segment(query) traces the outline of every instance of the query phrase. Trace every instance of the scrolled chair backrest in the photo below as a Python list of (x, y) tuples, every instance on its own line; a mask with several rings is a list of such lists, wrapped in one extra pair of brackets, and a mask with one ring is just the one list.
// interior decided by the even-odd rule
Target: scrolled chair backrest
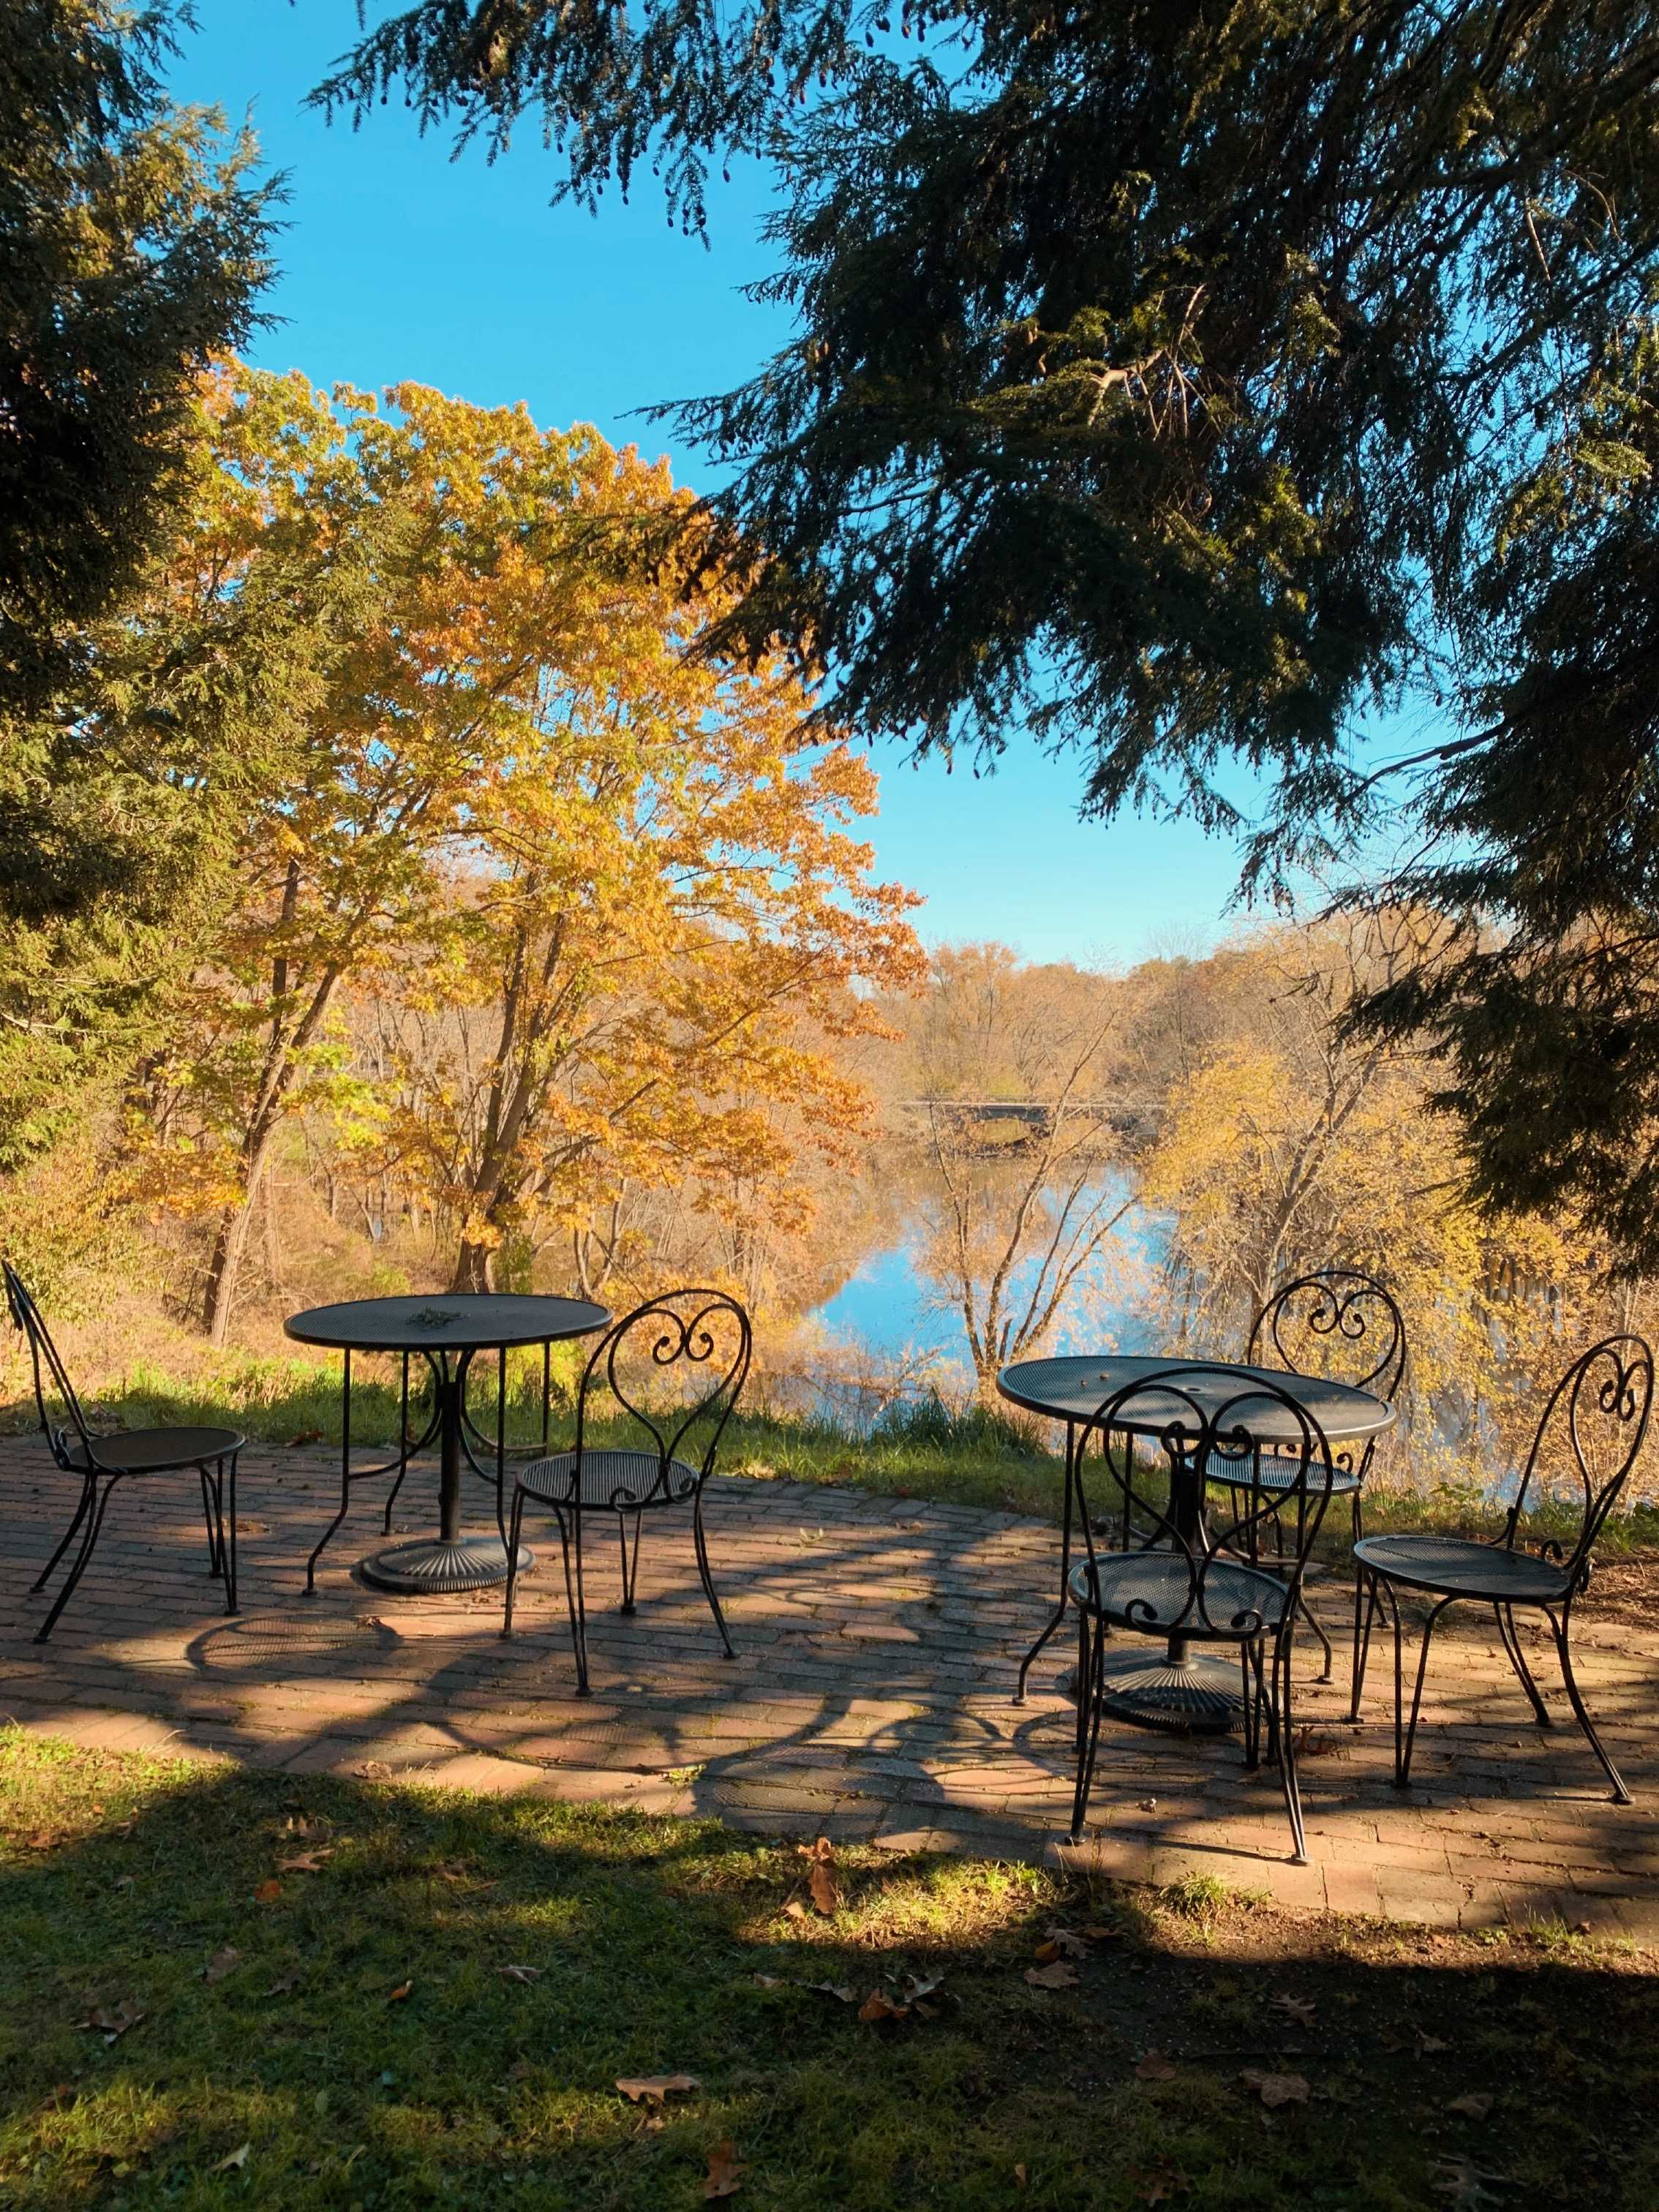
[(0, 1264), (3, 1276), (8, 1305), (15, 1327), (24, 1334), (29, 1348), (34, 1395), (40, 1425), (59, 1465), (70, 1469), (73, 1466), (70, 1433), (53, 1424), (47, 1406), (48, 1389), (63, 1402), (78, 1443), (88, 1455), (94, 1441), (77, 1396), (34, 1299), (9, 1261)]
[[(1127, 1493), (1130, 1520), (1139, 1530), (1136, 1553), (1173, 1557), (1186, 1571), (1157, 1604), (1130, 1598), (1124, 1608), (1131, 1625), (1160, 1633), (1218, 1632), (1245, 1636), (1267, 1624), (1241, 1615), (1234, 1599), (1241, 1553), (1255, 1549), (1251, 1540), (1261, 1524), (1274, 1515), (1287, 1541), (1282, 1557), (1275, 1547), (1270, 1571), (1293, 1591), (1297, 1589), (1331, 1495), (1335, 1470), (1329, 1443), (1316, 1417), (1271, 1376), (1243, 1376), (1237, 1368), (1187, 1362), (1135, 1377), (1103, 1399), (1086, 1425), (1106, 1442), (1135, 1440), (1142, 1449), (1119, 1451), (1113, 1477)], [(1202, 1516), (1195, 1528), (1176, 1507), (1174, 1474), (1176, 1463)], [(1085, 1494), (1080, 1518), (1090, 1570), (1108, 1556), (1097, 1547)], [(1271, 1488), (1261, 1480), (1264, 1443), (1273, 1444), (1274, 1480)], [(1079, 1449), (1079, 1480), (1083, 1481), (1084, 1453)]]
[(690, 1494), (690, 1488), (673, 1488), (671, 1469), (676, 1461), (692, 1466), (698, 1490), (708, 1478), (725, 1426), (746, 1382), (752, 1349), (752, 1330), (746, 1310), (728, 1294), (708, 1288), (667, 1291), (647, 1299), (612, 1325), (594, 1348), (585, 1367), (578, 1396), (575, 1451), (579, 1462), (591, 1448), (586, 1439), (591, 1400), (596, 1388), (607, 1391), (648, 1439), (654, 1470), (618, 1486), (611, 1502), (616, 1505), (642, 1504)]
[(1316, 1375), (1393, 1400), (1401, 1391), (1408, 1351), (1403, 1316), (1395, 1297), (1379, 1280), (1358, 1269), (1334, 1267), (1310, 1271), (1279, 1285), (1257, 1313), (1249, 1337), (1246, 1358), (1252, 1363)]
[(1554, 1387), (1543, 1409), (1506, 1521), (1504, 1542), (1515, 1546), (1526, 1514), (1549, 1495), (1564, 1491), (1569, 1504), (1581, 1514), (1579, 1532), (1571, 1548), (1559, 1540), (1545, 1545), (1545, 1551), (1563, 1562), (1575, 1587), (1585, 1574), (1590, 1550), (1633, 1467), (1647, 1431), (1654, 1388), (1654, 1357), (1646, 1340), (1632, 1334), (1608, 1336), (1573, 1362)]

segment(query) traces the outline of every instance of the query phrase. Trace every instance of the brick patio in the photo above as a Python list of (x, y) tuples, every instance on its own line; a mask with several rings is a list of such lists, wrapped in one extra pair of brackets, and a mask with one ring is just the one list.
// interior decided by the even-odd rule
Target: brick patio
[[(1057, 1533), (1016, 1517), (776, 1482), (720, 1480), (708, 1497), (712, 1551), (739, 1657), (724, 1662), (695, 1576), (688, 1518), (667, 1515), (647, 1533), (636, 1615), (617, 1617), (615, 1547), (594, 1540), (590, 1552), (592, 1699), (576, 1700), (555, 1540), (521, 1589), (519, 1634), (499, 1638), (500, 1598), (400, 1601), (356, 1583), (349, 1569), (378, 1532), (377, 1485), (365, 1486), (307, 1601), (302, 1558), (334, 1509), (338, 1478), (323, 1454), (253, 1449), (243, 1461), (240, 1617), (216, 1613), (198, 1511), (183, 1480), (118, 1492), (98, 1557), (48, 1646), (31, 1641), (47, 1601), (25, 1594), (73, 1504), (37, 1440), (0, 1442), (0, 1510), (8, 1536), (0, 1608), (0, 1711), (28, 1729), (113, 1747), (162, 1747), (309, 1772), (393, 1774), (475, 1789), (608, 1800), (782, 1833), (1042, 1860), (1059, 1853), (1070, 1802), (1073, 1709), (1053, 1691), (1067, 1647), (1051, 1644), (1023, 1710), (1009, 1703), (1017, 1657), (1046, 1615), (1057, 1569)], [(1450, 1927), (1551, 1918), (1659, 1947), (1659, 1633), (1588, 1610), (1576, 1644), (1584, 1689), (1638, 1802), (1612, 1806), (1543, 1651), (1536, 1672), (1561, 1728), (1536, 1729), (1492, 1632), (1475, 1619), (1438, 1637), (1410, 1794), (1392, 1787), (1389, 1651), (1376, 1655), (1364, 1727), (1349, 1729), (1340, 1686), (1318, 1687), (1304, 1640), (1298, 1703), (1314, 1740), (1302, 1769), (1312, 1865), (1292, 1867), (1276, 1776), (1244, 1774), (1237, 1739), (1189, 1742), (1118, 1726), (1103, 1732), (1090, 1841), (1079, 1855), (1116, 1878), (1163, 1883), (1198, 1870), (1295, 1909), (1360, 1912)], [(399, 1502), (398, 1528), (423, 1531), (434, 1482), (416, 1472)], [(1340, 1647), (1340, 1589), (1322, 1605)]]

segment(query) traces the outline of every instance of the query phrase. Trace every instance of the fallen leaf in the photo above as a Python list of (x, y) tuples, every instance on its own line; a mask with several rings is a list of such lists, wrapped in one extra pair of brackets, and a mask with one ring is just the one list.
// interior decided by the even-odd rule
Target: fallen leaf
[(407, 1980), (388, 1991), (386, 2002), (389, 2003), (400, 2002), (408, 1999), (411, 1994), (413, 1986), (412, 1980)]
[(25, 1847), (30, 1850), (43, 1851), (53, 1849), (63, 1840), (61, 1834), (56, 1832), (40, 1830), (33, 1833), (26, 1838)]
[(127, 1891), (136, 1887), (136, 1877), (129, 1874), (118, 1878), (112, 1886), (112, 1889), (118, 1893)]
[(799, 1922), (810, 1921), (811, 1916), (806, 1907), (797, 1899), (792, 1899), (785, 1907), (786, 1916)]
[(1075, 1986), (1080, 1979), (1074, 1966), (1064, 1960), (1056, 1959), (1047, 1966), (1029, 1967), (1025, 1970), (1024, 1979), (1028, 1984), (1043, 1989), (1054, 1990)]
[(264, 1991), (264, 1996), (268, 1999), (290, 1993), (300, 1984), (301, 1975), (298, 1970), (294, 1970), (281, 1978)]
[(1155, 2166), (1129, 2169), (1127, 2178), (1135, 2192), (1138, 2203), (1152, 2205), (1166, 2202), (1176, 2196), (1187, 2193), (1193, 2188), (1190, 2177), (1168, 2160), (1160, 2160)]
[(1419, 2057), (1444, 2052), (1450, 2047), (1445, 2040), (1415, 2027), (1413, 2032), (1415, 2051)]
[(216, 1983), (233, 1972), (241, 1962), (241, 1954), (234, 1946), (226, 1946), (213, 1955), (204, 1971), (204, 1979), (210, 1984)]
[(851, 2003), (855, 2001), (856, 1991), (854, 1986), (849, 1984), (831, 1984), (826, 1982), (806, 1985), (812, 1990), (830, 1995), (844, 2003)]
[(1027, 2185), (1028, 2177), (1028, 2168), (1023, 2161), (1015, 2165), (1013, 2171), (1013, 2177), (1017, 2186), (1023, 2189)]
[(746, 2166), (737, 2160), (734, 2144), (729, 2139), (722, 2141), (708, 2156), (707, 2177), (702, 2185), (702, 2195), (706, 2199), (721, 2199), (733, 2195), (741, 2185), (741, 2178), (747, 2170)]
[(1258, 2069), (1245, 2069), (1239, 2078), (1257, 2093), (1263, 2106), (1272, 2110), (1291, 2104), (1305, 2104), (1310, 2100), (1310, 2088), (1307, 2078), (1293, 2074), (1278, 2074)]
[(1490, 2115), (1495, 2097), (1486, 2093), (1468, 2093), (1447, 2102), (1447, 2112), (1483, 2121)]
[(1158, 1802), (1155, 1796), (1139, 1802), (1139, 1809), (1152, 1811), (1156, 1809)]
[(896, 2005), (881, 1990), (872, 1990), (859, 2009), (858, 2016), (860, 2021), (872, 2023), (904, 2017), (908, 2008)]
[(521, 1984), (531, 1984), (539, 1979), (543, 1970), (533, 1966), (509, 1963), (497, 1967), (496, 1972), (500, 1977)]
[(323, 1432), (316, 1428), (297, 1432), (288, 1440), (289, 1449), (299, 1449), (324, 1442)]
[(112, 2007), (91, 2006), (75, 2026), (103, 2033), (106, 2044), (112, 2044), (142, 2021), (148, 2014), (131, 2000), (125, 2000)]
[(1047, 1964), (1058, 1960), (1061, 1955), (1059, 1945), (1050, 1939), (1038, 1945), (1034, 1954), (1038, 1962)]
[(325, 1862), (333, 1855), (334, 1846), (325, 1846), (319, 1849), (298, 1853), (277, 1862), (280, 1873), (310, 1873), (322, 1870)]
[(1304, 1723), (1293, 1731), (1292, 1749), (1296, 1758), (1315, 1758), (1331, 1754), (1340, 1748), (1337, 1740), (1312, 1723)]
[(776, 1989), (785, 1985), (781, 1978), (756, 1972), (751, 1978), (755, 1985), (763, 1989)]
[[(1038, 1949), (1037, 1956), (1042, 1959), (1046, 1956), (1062, 1955), (1074, 1960), (1088, 1956), (1089, 1941), (1075, 1931), (1059, 1925), (1052, 1925), (1046, 1932), (1046, 1941)], [(1092, 1938), (1097, 1932), (1091, 1929), (1087, 1935)]]
[(834, 1847), (828, 1838), (820, 1836), (810, 1845), (798, 1845), (798, 1853), (809, 1861), (808, 1884), (813, 1904), (819, 1913), (827, 1916), (833, 1914), (840, 1903), (840, 1893), (834, 1866)]
[(1146, 2082), (1167, 2081), (1176, 2078), (1177, 2068), (1157, 2051), (1150, 2051), (1139, 2062), (1134, 2069), (1135, 2079)]
[(255, 1887), (252, 1895), (255, 1902), (262, 1904), (276, 1902), (283, 1893), (281, 1881), (272, 1876), (261, 1881)]
[(1282, 2011), (1299, 2026), (1310, 2026), (1316, 2017), (1316, 2005), (1312, 2000), (1291, 1996), (1278, 1996), (1272, 2000), (1275, 2008)]
[(243, 2169), (246, 2166), (251, 2149), (251, 2142), (245, 2142), (242, 2145), (222, 2159), (210, 2170), (215, 2173), (218, 2173)]
[(392, 1769), (386, 1762), (376, 1759), (369, 1759), (362, 1763), (354, 1771), (356, 1778), (368, 1780), (391, 1779)]
[(77, 2087), (72, 2084), (58, 2084), (47, 2093), (43, 2103), (42, 2110), (68, 2110), (77, 2101), (79, 2094)]
[(297, 1840), (304, 1841), (325, 1838), (329, 1832), (327, 1824), (301, 1816), (289, 1816), (283, 1823), (283, 1833)]
[(659, 2104), (670, 2094), (690, 2094), (701, 2087), (698, 2078), (684, 2073), (648, 2077), (623, 2078), (617, 2080), (616, 2087), (632, 2101)]
[(1115, 1938), (1121, 1931), (1116, 1927), (1104, 1924), (1094, 1923), (1085, 1928), (1083, 1933), (1091, 1944)]

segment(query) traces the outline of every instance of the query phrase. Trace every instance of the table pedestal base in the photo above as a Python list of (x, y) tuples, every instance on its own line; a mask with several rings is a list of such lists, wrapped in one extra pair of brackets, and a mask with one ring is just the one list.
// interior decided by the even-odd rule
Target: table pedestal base
[(1103, 1711), (1114, 1717), (1139, 1725), (1180, 1734), (1220, 1734), (1238, 1726), (1243, 1712), (1243, 1677), (1237, 1653), (1231, 1650), (1224, 1655), (1195, 1650), (1176, 1658), (1163, 1651), (1109, 1653), (1104, 1659)]
[[(504, 1583), (507, 1571), (507, 1547), (495, 1532), (477, 1534), (463, 1534), (451, 1542), (430, 1536), (404, 1541), (369, 1556), (359, 1564), (363, 1579), (375, 1587), (405, 1595), (459, 1595)], [(522, 1574), (533, 1562), (533, 1553), (522, 1545), (518, 1552), (517, 1571)]]

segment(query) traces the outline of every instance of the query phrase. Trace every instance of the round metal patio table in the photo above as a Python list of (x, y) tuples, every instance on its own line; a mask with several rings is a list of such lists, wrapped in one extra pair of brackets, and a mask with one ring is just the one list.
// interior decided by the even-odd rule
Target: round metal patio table
[[(1230, 1407), (1229, 1427), (1243, 1428), (1257, 1446), (1302, 1448), (1302, 1432), (1289, 1408), (1265, 1397), (1255, 1414), (1233, 1402), (1252, 1378), (1270, 1382), (1315, 1419), (1330, 1445), (1365, 1441), (1389, 1429), (1397, 1417), (1391, 1404), (1371, 1393), (1319, 1377), (1188, 1355), (1082, 1355), (1018, 1362), (998, 1375), (999, 1394), (1023, 1409), (1066, 1423), (1060, 1588), (1057, 1610), (1021, 1662), (1015, 1702), (1023, 1702), (1030, 1668), (1066, 1617), (1073, 1518), (1084, 1510), (1079, 1470), (1082, 1450), (1102, 1405), (1139, 1378), (1179, 1371), (1185, 1405), (1172, 1394), (1162, 1406), (1151, 1390), (1135, 1399), (1132, 1418), (1110, 1423), (1115, 1434), (1158, 1440), (1163, 1423)], [(1190, 1638), (1174, 1635), (1162, 1655), (1143, 1650), (1107, 1658), (1105, 1710), (1139, 1724), (1189, 1733), (1222, 1732), (1236, 1724), (1243, 1707), (1237, 1656), (1194, 1649)], [(1170, 1459), (1170, 1518), (1187, 1543), (1203, 1542), (1206, 1484), (1178, 1459)]]
[[(550, 1344), (592, 1334), (609, 1323), (611, 1314), (595, 1303), (558, 1297), (462, 1293), (433, 1297), (406, 1296), (345, 1302), (295, 1314), (283, 1325), (290, 1339), (343, 1352), (342, 1510), (310, 1558), (307, 1588), (312, 1588), (316, 1559), (344, 1517), (350, 1483), (395, 1471), (399, 1486), (410, 1460), (436, 1436), (440, 1457), (439, 1534), (387, 1547), (359, 1563), (363, 1577), (376, 1586), (406, 1594), (456, 1594), (486, 1588), (506, 1580), (507, 1563), (501, 1500), (505, 1467), (505, 1371), (507, 1350), (540, 1345), (546, 1361)], [(351, 1362), (353, 1352), (389, 1353), (404, 1357), (404, 1419), (398, 1458), (381, 1468), (352, 1470), (349, 1462)], [(482, 1476), (488, 1473), (471, 1450), (470, 1429), (488, 1449), (491, 1441), (475, 1429), (465, 1405), (467, 1373), (481, 1351), (498, 1354), (497, 1436), (495, 1442), (497, 1529), (495, 1534), (462, 1532), (460, 1486), (464, 1459)], [(407, 1429), (408, 1360), (413, 1355), (424, 1359), (433, 1376), (434, 1413), (423, 1434), (411, 1443)], [(532, 1553), (520, 1547), (519, 1571), (532, 1563)]]

